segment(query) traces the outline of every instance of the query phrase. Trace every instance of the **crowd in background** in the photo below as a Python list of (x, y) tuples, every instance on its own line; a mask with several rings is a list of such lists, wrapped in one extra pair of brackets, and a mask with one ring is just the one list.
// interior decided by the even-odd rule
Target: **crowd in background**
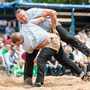
[[(14, 31), (15, 33), (15, 29), (11, 26), (11, 22), (8, 22), (8, 24), (6, 28), (5, 29), (5, 34), (0, 37), (0, 70), (2, 70), (6, 72), (8, 76), (12, 76), (17, 77), (22, 76), (24, 74), (24, 70), (25, 56), (25, 51), (23, 50), (22, 45), (17, 46), (13, 44), (10, 38), (10, 36)], [(72, 46), (66, 44), (65, 42), (61, 41), (62, 45), (63, 48), (67, 55), (70, 59), (71, 60), (77, 64), (84, 72), (90, 71), (90, 57), (88, 57), (86, 56), (77, 49), (72, 47)], [(51, 75), (55, 76), (66, 75), (72, 75), (77, 76), (74, 72), (58, 63), (57, 59), (56, 61), (53, 55), (50, 60), (47, 61), (45, 75), (47, 76)], [(79, 33), (74, 36), (86, 45), (86, 46), (90, 48), (90, 31), (87, 32), (87, 34), (83, 28), (82, 30), (78, 32)], [(33, 75), (33, 76), (37, 76), (37, 56), (34, 60)], [(71, 28), (69, 28), (69, 32), (71, 33), (72, 32)]]

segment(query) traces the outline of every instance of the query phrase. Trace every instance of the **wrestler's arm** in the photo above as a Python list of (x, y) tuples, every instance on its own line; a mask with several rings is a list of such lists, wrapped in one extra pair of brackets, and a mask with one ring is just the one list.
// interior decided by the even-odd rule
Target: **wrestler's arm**
[(47, 19), (43, 17), (39, 17), (35, 19), (34, 18), (34, 22), (37, 24), (38, 24), (46, 20)]
[(51, 9), (43, 9), (43, 13), (42, 17), (46, 18), (48, 15), (51, 19), (52, 23), (52, 28), (54, 33), (58, 34), (58, 33), (56, 29), (57, 18), (56, 11), (55, 11)]
[(49, 44), (51, 39), (50, 38), (49, 36), (45, 41), (44, 39), (44, 42), (40, 44), (40, 45), (35, 48), (35, 50), (38, 50), (45, 47), (48, 43)]
[(38, 24), (46, 20), (47, 17), (50, 17), (52, 22), (52, 29), (54, 33), (59, 35), (59, 34), (56, 29), (56, 25), (57, 21), (56, 11), (55, 11), (51, 9), (43, 9), (43, 11), (41, 12), (43, 12), (41, 16), (34, 18), (35, 23)]

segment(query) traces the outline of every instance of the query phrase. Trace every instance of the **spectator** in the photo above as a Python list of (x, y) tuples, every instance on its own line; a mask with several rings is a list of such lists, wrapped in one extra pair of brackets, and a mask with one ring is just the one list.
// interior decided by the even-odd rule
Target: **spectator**
[(16, 31), (14, 29), (11, 25), (11, 22), (8, 22), (8, 25), (5, 30), (6, 32), (7, 37), (8, 35), (8, 39), (9, 39), (11, 34)]
[(82, 33), (79, 34), (80, 38), (80, 41), (83, 43), (85, 43), (84, 38)]
[(72, 53), (72, 48), (70, 46), (66, 46), (68, 47), (65, 47), (65, 51), (68, 57), (72, 60), (74, 60), (74, 55)]
[(88, 61), (87, 71), (90, 72), (90, 58), (89, 56)]
[(86, 29), (82, 29), (79, 33), (79, 34), (82, 33), (82, 37), (86, 37), (87, 39), (87, 36), (85, 30)]
[(19, 60), (18, 64), (14, 65), (12, 69), (12, 75), (16, 77), (22, 76), (24, 73), (24, 62), (25, 64), (24, 60)]
[(7, 43), (8, 44), (12, 45), (12, 42), (10, 38), (9, 40), (6, 34), (3, 35), (3, 39), (4, 47)]
[(76, 48), (74, 52), (73, 50), (73, 54), (75, 58), (74, 58), (76, 63), (82, 68), (85, 73), (87, 69), (85, 62), (84, 64), (83, 54), (77, 49)]
[[(68, 47), (65, 47), (65, 51), (67, 55), (70, 60), (74, 60), (72, 61), (75, 62), (74, 59), (74, 55), (72, 53), (72, 48), (70, 46), (66, 46)], [(69, 69), (65, 67), (61, 67), (63, 68), (63, 72), (62, 70), (64, 76), (64, 74), (68, 75), (72, 75), (70, 74), (75, 75), (76, 75), (74, 72)]]
[(18, 64), (18, 59), (16, 53), (15, 54), (15, 49), (11, 49), (11, 51), (5, 54), (4, 57), (6, 63), (7, 69), (6, 67), (6, 72), (9, 76), (10, 74), (10, 68), (14, 66), (14, 64), (15, 66), (17, 62)]
[(8, 38), (6, 34), (5, 33), (2, 37), (3, 39), (3, 43), (5, 43), (6, 42)]
[(4, 45), (8, 44), (12, 45), (12, 43), (11, 39), (8, 39), (4, 44)]
[(0, 41), (3, 41), (3, 39), (1, 35), (0, 37)]
[(73, 36), (72, 32), (72, 28), (70, 26), (68, 30), (69, 33), (71, 33), (69, 34)]
[(33, 76), (35, 76), (36, 78), (37, 74), (37, 58), (35, 58), (34, 61), (33, 72)]
[[(62, 67), (54, 57), (52, 56), (50, 60), (51, 61), (47, 61), (46, 68), (46, 75), (48, 75), (48, 69), (50, 72), (49, 71), (50, 74), (51, 75), (56, 76), (60, 76), (61, 67)], [(51, 70), (49, 70), (49, 69), (50, 69)]]
[(4, 70), (5, 71), (6, 66), (2, 53), (0, 51), (0, 70)]
[(77, 34), (76, 33), (75, 38), (78, 40), (80, 40), (80, 36)]
[(1, 52), (3, 55), (7, 53), (8, 52), (10, 52), (11, 45), (10, 44), (6, 44), (5, 46), (6, 47), (2, 49)]
[(65, 51), (65, 47), (68, 45), (64, 42), (62, 42), (62, 46)]
[(0, 41), (0, 51), (1, 53), (3, 49), (3, 45), (4, 45), (2, 41)]
[(86, 45), (89, 49), (90, 47), (90, 30), (87, 35), (88, 37), (86, 43)]

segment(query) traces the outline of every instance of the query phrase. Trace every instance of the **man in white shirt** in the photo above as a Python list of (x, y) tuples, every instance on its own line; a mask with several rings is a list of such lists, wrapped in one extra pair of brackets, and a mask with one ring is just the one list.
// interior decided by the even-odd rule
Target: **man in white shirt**
[(76, 48), (73, 52), (74, 57), (74, 61), (80, 66), (80, 69), (81, 67), (83, 71), (86, 72), (87, 71), (87, 67), (85, 63), (84, 62), (83, 54), (77, 49)]

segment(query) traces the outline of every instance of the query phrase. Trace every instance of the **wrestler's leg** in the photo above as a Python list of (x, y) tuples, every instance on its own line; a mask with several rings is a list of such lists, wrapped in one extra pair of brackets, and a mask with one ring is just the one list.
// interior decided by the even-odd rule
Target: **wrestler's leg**
[(68, 31), (63, 28), (63, 27), (59, 25), (57, 26), (56, 27), (56, 28), (60, 35), (61, 40), (62, 40), (68, 44), (69, 44), (76, 48), (80, 51), (87, 56), (89, 56), (90, 54), (90, 49), (81, 42), (74, 37), (70, 35)]
[(35, 58), (38, 52), (36, 49), (34, 52), (30, 54), (26, 52), (25, 58), (25, 62), (24, 75), (24, 84), (28, 85), (32, 85), (32, 81), (33, 69), (34, 62), (33, 61)]

